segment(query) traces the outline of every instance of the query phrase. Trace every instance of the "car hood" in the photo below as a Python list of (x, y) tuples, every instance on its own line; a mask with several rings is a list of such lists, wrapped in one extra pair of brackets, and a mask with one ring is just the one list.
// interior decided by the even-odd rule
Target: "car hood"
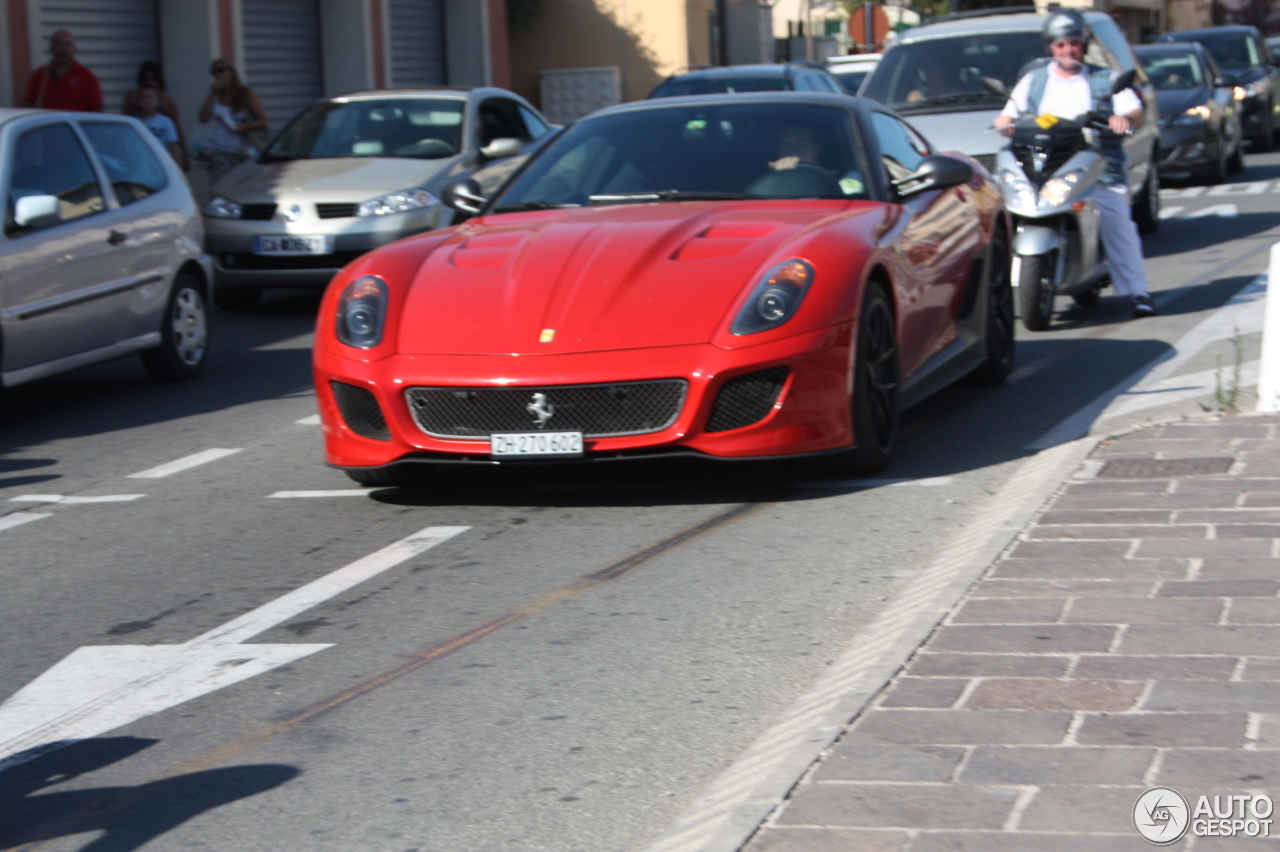
[(1157, 90), (1157, 100), (1161, 119), (1170, 119), (1195, 106), (1205, 104), (1209, 98), (1209, 90), (1201, 87), (1193, 89)]
[(907, 114), (902, 117), (920, 132), (932, 143), (942, 149), (958, 151), (970, 156), (992, 155), (1005, 144), (1004, 138), (990, 129), (1000, 110), (974, 110), (962, 112)]
[[(397, 339), (398, 352), (417, 354), (498, 354), (545, 355), (695, 344), (710, 341), (736, 299), (786, 243), (859, 202), (830, 201), (652, 203), (498, 215), (471, 220), (433, 250), (420, 265), (404, 302)], [(869, 211), (882, 205), (861, 201)]]
[(452, 163), (453, 159), (422, 160), (403, 158), (366, 158), (362, 157), (303, 160), (273, 163), (249, 162), (231, 173), (217, 185), (217, 193), (240, 203), (268, 202), (301, 195), (322, 196), (324, 201), (339, 202), (359, 202), (390, 191), (421, 186)]

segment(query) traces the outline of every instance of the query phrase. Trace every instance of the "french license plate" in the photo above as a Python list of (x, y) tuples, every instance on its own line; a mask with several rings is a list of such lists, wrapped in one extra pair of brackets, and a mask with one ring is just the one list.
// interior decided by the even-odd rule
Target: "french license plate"
[(535, 432), (491, 434), (491, 456), (496, 457), (533, 457), (548, 456), (581, 457), (583, 453), (583, 434), (579, 432)]
[(333, 239), (332, 235), (316, 236), (261, 236), (255, 237), (254, 253), (260, 255), (292, 256), (329, 254), (333, 252)]

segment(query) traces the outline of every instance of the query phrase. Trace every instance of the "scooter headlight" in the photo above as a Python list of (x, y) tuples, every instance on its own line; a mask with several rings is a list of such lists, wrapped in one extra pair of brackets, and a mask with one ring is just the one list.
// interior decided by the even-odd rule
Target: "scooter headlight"
[(1075, 173), (1069, 173), (1060, 177), (1053, 178), (1046, 182), (1041, 189), (1039, 195), (1040, 206), (1053, 207), (1060, 206), (1067, 200), (1079, 179), (1079, 175)]
[(1012, 207), (1034, 209), (1036, 195), (1032, 185), (1023, 177), (1010, 169), (1002, 169), (1000, 179), (1005, 191), (1008, 204)]

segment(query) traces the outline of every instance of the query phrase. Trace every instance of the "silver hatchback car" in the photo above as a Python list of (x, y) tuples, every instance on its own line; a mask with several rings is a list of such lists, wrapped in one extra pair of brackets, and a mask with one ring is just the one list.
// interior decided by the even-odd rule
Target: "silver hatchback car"
[(439, 201), (444, 186), (463, 178), (473, 178), (487, 195), (551, 137), (552, 126), (530, 105), (512, 92), (496, 88), (365, 91), (318, 101), (299, 114), (256, 160), (244, 163), (213, 186), (205, 207), (208, 249), (215, 264), (214, 304), (229, 309), (251, 307), (265, 288), (323, 288), (337, 271), (361, 254), (405, 236), (451, 224), (454, 211)]
[(99, 114), (0, 109), (0, 174), (6, 198), (3, 241), (0, 250), (0, 385), (11, 386), (101, 361), (139, 352), (148, 371), (159, 379), (184, 379), (196, 376), (204, 364), (208, 343), (206, 299), (212, 266), (202, 249), (203, 227), (197, 204), (183, 175), (151, 133), (135, 119)]

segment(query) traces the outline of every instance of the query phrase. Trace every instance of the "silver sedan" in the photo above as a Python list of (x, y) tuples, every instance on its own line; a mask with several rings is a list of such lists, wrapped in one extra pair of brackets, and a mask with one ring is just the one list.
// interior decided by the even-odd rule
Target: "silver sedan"
[(150, 373), (161, 380), (196, 377), (204, 364), (208, 343), (206, 295), (211, 276), (209, 258), (202, 253), (203, 228), (197, 205), (184, 176), (152, 134), (136, 119), (98, 114), (0, 109), (0, 156), (6, 204), (3, 239), (0, 248), (0, 385), (9, 386), (137, 352)]
[(552, 126), (524, 99), (500, 88), (367, 91), (316, 102), (297, 116), (257, 159), (241, 165), (214, 186), (204, 208), (207, 227), (206, 247), (215, 261), (214, 303), (228, 309), (252, 307), (264, 289), (275, 287), (322, 288), (341, 267), (360, 255), (404, 236), (452, 224), (453, 211), (439, 201), (442, 187), (461, 178), (474, 178), (485, 193), (491, 192), (551, 136)]

